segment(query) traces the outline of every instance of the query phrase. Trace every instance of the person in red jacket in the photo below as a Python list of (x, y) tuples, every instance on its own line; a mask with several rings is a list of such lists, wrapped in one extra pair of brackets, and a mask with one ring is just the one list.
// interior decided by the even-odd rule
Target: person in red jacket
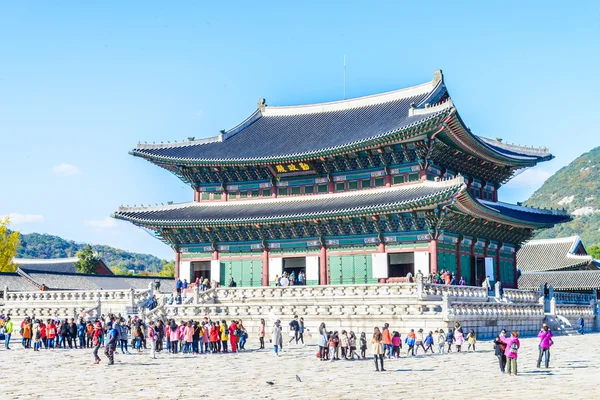
[(235, 335), (237, 329), (237, 325), (235, 321), (233, 319), (229, 327), (230, 336), (229, 334), (231, 348), (231, 352), (233, 353), (237, 352), (237, 339), (239, 339)]
[(48, 348), (47, 343), (47, 338), (46, 325), (42, 322), (44, 321), (40, 319), (40, 333), (43, 346), (47, 349)]
[(382, 348), (383, 352), (383, 356), (385, 359), (386, 355), (390, 359), (392, 355), (392, 340), (391, 335), (389, 329), (389, 324), (385, 323), (383, 328), (382, 335), (383, 340), (382, 341), (383, 345)]
[(48, 346), (49, 349), (54, 349), (54, 344), (56, 336), (56, 326), (52, 320), (48, 318), (46, 326), (46, 331)]
[(215, 323), (216, 322), (211, 322), (210, 331), (210, 342), (211, 350), (214, 354), (218, 352), (217, 342), (219, 341), (219, 329)]
[(102, 343), (101, 338), (103, 333), (101, 324), (98, 320), (98, 322), (96, 322), (94, 326), (93, 339), (94, 350), (93, 351), (93, 355), (95, 359), (93, 363), (94, 364), (99, 364), (101, 360), (99, 356), (98, 355), (98, 351)]

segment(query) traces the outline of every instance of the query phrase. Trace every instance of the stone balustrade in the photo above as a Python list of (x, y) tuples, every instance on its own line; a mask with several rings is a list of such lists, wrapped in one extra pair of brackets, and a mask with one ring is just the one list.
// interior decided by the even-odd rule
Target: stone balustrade
[(538, 303), (541, 296), (540, 290), (529, 290), (507, 289), (503, 289), (503, 298), (511, 302), (516, 303)]
[[(486, 288), (473, 286), (469, 286), (447, 285), (423, 283), (422, 286), (422, 298), (431, 299), (441, 299), (446, 293), (449, 297), (470, 298), (479, 301), (488, 301), (488, 291)], [(422, 285), (419, 282), (418, 285)]]
[(122, 301), (130, 301), (133, 295), (136, 301), (144, 298), (148, 296), (148, 290), (135, 292), (131, 290), (88, 290), (84, 291), (47, 291), (25, 292), (8, 292), (5, 296), (5, 304), (9, 304), (12, 302), (26, 303), (35, 302), (48, 302), (52, 301), (65, 302), (96, 302), (99, 298), (103, 301), (111, 300)]
[(64, 318), (77, 318), (84, 312), (89, 311), (87, 307), (79, 306), (69, 306), (61, 307), (45, 306), (39, 305), (41, 306), (32, 305), (34, 306), (26, 306), (12, 307), (8, 306), (0, 307), (0, 314), (5, 315), (10, 315), (13, 320), (17, 321), (21, 320), (25, 317), (32, 317), (51, 318), (55, 317)]
[(309, 299), (313, 301), (324, 301), (334, 299), (364, 299), (373, 298), (382, 299), (394, 297), (412, 297), (416, 296), (416, 284), (412, 283), (403, 283), (401, 284), (371, 285), (341, 285), (319, 286), (299, 286), (277, 287), (260, 287), (248, 288), (244, 287), (228, 288), (216, 288), (214, 293), (209, 293), (204, 297), (200, 297), (199, 303), (215, 300), (219, 302), (245, 302), (271, 300), (282, 300), (289, 301)]
[(590, 304), (587, 305), (556, 304), (555, 309), (557, 315), (563, 316), (571, 320), (573, 316), (576, 319), (581, 316), (585, 317), (594, 317), (594, 306)]
[(555, 300), (557, 304), (587, 304), (589, 305), (592, 300), (595, 300), (595, 295), (591, 294), (587, 294), (564, 292), (560, 292), (554, 291), (553, 294)]
[(478, 303), (470, 302), (454, 302), (450, 301), (446, 308), (448, 313), (445, 317), (453, 320), (484, 319), (514, 319), (534, 317), (543, 319), (544, 315), (544, 310), (543, 305), (531, 303), (522, 303), (522, 304), (483, 302)]

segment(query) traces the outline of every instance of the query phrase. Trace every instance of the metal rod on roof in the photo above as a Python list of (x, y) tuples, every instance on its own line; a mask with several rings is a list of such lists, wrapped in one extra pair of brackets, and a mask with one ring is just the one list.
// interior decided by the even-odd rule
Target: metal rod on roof
[(344, 100), (346, 100), (346, 55), (344, 55)]

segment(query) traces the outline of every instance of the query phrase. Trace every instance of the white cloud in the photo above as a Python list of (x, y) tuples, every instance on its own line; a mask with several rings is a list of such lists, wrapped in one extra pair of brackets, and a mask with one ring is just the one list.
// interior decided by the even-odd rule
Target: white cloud
[(526, 170), (509, 181), (504, 187), (513, 189), (516, 188), (520, 189), (525, 188), (533, 190), (537, 190), (546, 180), (552, 176), (552, 173), (540, 168), (534, 168)]
[(71, 164), (65, 163), (63, 162), (53, 167), (52, 171), (55, 175), (60, 176), (70, 176), (75, 175), (80, 173), (80, 169), (75, 166)]
[(0, 220), (8, 216), (11, 224), (19, 224), (36, 223), (40, 223), (44, 221), (44, 217), (42, 215), (28, 214), (10, 213), (12, 214), (4, 215), (0, 216)]
[(117, 223), (115, 219), (110, 217), (106, 217), (106, 218), (99, 220), (88, 220), (84, 221), (85, 225), (97, 229), (109, 229), (118, 227)]

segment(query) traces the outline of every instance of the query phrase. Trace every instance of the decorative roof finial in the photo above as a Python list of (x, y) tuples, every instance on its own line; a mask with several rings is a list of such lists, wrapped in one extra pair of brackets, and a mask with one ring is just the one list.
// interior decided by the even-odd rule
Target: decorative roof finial
[(258, 102), (257, 107), (259, 111), (264, 112), (266, 107), (266, 100), (263, 98), (259, 98)]
[(436, 85), (441, 81), (443, 85), (444, 81), (443, 74), (441, 69), (439, 69), (434, 71), (434, 78), (432, 79), (432, 83), (434, 86)]

